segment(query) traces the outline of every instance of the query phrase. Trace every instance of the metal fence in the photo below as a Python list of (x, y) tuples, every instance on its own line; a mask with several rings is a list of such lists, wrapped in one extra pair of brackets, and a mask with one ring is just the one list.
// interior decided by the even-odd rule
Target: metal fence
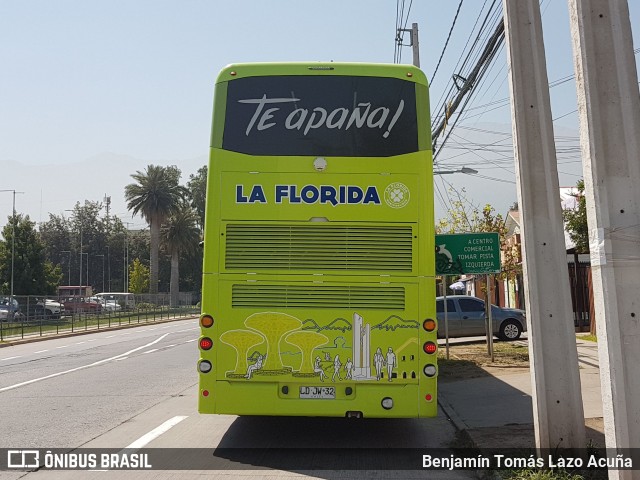
[(169, 298), (166, 294), (150, 295), (126, 297), (113, 295), (114, 299), (87, 299), (78, 297), (32, 296), (0, 296), (0, 341), (81, 331), (96, 330), (126, 325), (150, 323), (167, 319), (197, 316), (201, 308), (196, 305), (183, 304), (175, 306), (170, 305)]

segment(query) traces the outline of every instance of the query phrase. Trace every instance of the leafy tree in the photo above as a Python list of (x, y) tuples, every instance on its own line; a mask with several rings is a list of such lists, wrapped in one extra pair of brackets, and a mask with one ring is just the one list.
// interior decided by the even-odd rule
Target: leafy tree
[(184, 187), (179, 185), (181, 171), (175, 166), (163, 167), (149, 164), (144, 172), (137, 171), (132, 177), (136, 182), (125, 187), (125, 196), (128, 208), (134, 214), (141, 214), (150, 226), (150, 280), (149, 289), (150, 293), (158, 293), (158, 285), (160, 230), (162, 224), (174, 211), (186, 193)]
[(192, 206), (195, 210), (198, 216), (198, 223), (201, 230), (204, 230), (206, 200), (207, 176), (208, 169), (206, 165), (198, 170), (196, 174), (191, 174), (187, 183), (187, 187)]
[(114, 216), (101, 215), (103, 204), (99, 202), (85, 201), (84, 204), (77, 202), (69, 216), (49, 214), (49, 220), (40, 225), (40, 235), (45, 246), (46, 257), (54, 264), (60, 266), (64, 274), (62, 282), (75, 284), (79, 282), (80, 248), (82, 243), (82, 280), (84, 284), (93, 286), (95, 290), (113, 291), (124, 290), (121, 286), (124, 268), (124, 247), (125, 227), (121, 220)]
[[(5, 295), (11, 292), (11, 273), (12, 257), (14, 261), (13, 273), (14, 281), (14, 295), (33, 295), (54, 294), (62, 276), (61, 267), (52, 265), (45, 257), (45, 247), (35, 228), (35, 222), (30, 221), (30, 216), (16, 215), (9, 218), (9, 222), (2, 230), (2, 240), (0, 240), (0, 288)], [(12, 256), (13, 248), (14, 228), (15, 225), (15, 251)]]
[(495, 214), (495, 208), (488, 204), (481, 209), (467, 201), (464, 190), (455, 193), (458, 199), (451, 203), (447, 218), (438, 220), (435, 227), (436, 233), (445, 234), (479, 232), (498, 232), (501, 248), (501, 273), (495, 275), (500, 280), (508, 279), (513, 280), (522, 270), (519, 260), (518, 246), (509, 246), (506, 241), (507, 228), (504, 219), (501, 214)]
[(149, 287), (150, 276), (149, 269), (141, 262), (139, 258), (135, 258), (135, 259), (130, 267), (129, 280), (129, 290), (131, 293), (138, 294), (144, 293)]
[(565, 223), (565, 227), (569, 235), (575, 246), (577, 253), (589, 253), (589, 243), (588, 228), (586, 206), (586, 198), (584, 194), (585, 187), (583, 178), (576, 183), (577, 193), (571, 194), (576, 200), (576, 204), (575, 208), (568, 208), (563, 210), (563, 219)]
[(197, 216), (189, 204), (183, 202), (172, 214), (168, 219), (167, 223), (162, 229), (162, 241), (171, 258), (170, 301), (171, 305), (175, 307), (178, 303), (179, 289), (179, 261), (181, 252), (190, 252), (197, 248), (200, 237), (200, 232), (197, 226)]

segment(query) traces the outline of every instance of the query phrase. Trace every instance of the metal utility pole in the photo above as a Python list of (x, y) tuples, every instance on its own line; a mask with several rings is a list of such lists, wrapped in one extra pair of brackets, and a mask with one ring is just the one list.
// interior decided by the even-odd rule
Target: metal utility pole
[(573, 315), (560, 201), (557, 165), (539, 0), (503, 0), (504, 19), (507, 48), (518, 200), (522, 217), (522, 246), (532, 382), (532, 400), (536, 447), (540, 449), (571, 448), (576, 449), (585, 448), (585, 429)]
[[(607, 449), (636, 448), (640, 434), (640, 377), (637, 373), (640, 347), (638, 296), (638, 260), (640, 256), (640, 162), (640, 103), (636, 63), (633, 50), (633, 41), (627, 0), (568, 0), (573, 43), (587, 212), (600, 368), (604, 424)], [(609, 470), (609, 479), (640, 479), (640, 470)]]

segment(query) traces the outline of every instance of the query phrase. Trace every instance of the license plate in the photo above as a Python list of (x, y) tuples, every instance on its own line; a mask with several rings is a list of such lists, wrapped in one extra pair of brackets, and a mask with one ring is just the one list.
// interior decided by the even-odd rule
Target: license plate
[(300, 393), (299, 398), (304, 399), (335, 399), (335, 387), (304, 386), (300, 386)]

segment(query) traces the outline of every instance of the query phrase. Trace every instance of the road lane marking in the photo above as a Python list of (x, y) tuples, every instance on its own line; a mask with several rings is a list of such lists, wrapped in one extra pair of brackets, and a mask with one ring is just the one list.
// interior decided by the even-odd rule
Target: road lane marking
[(187, 416), (175, 416), (156, 428), (141, 437), (123, 449), (125, 450), (136, 449), (140, 449), (142, 448), (161, 435), (165, 433), (170, 429), (182, 421), (189, 417)]
[(80, 345), (86, 343), (86, 341), (81, 341), (83, 342), (78, 342), (74, 344), (76, 345)]
[(114, 361), (119, 361), (124, 360), (129, 358), (128, 356), (126, 357), (118, 358)]
[(13, 357), (8, 357), (1, 359), (0, 360), (1, 361), (10, 360), (22, 357), (20, 356), (11, 356)]
[(141, 354), (146, 354), (154, 352), (160, 350), (158, 349), (151, 349), (151, 350), (144, 352)]
[(47, 349), (43, 350), (42, 350), (34, 352), (34, 354), (42, 353), (50, 351)]
[(145, 345), (133, 349), (115, 356), (71, 369), (30, 380), (16, 384), (1, 388), (0, 387), (0, 392), (11, 390), (16, 388), (63, 375), (106, 363), (129, 355), (135, 352), (149, 347), (159, 342), (170, 334), (166, 333), (155, 340)]
[(69, 347), (69, 345), (63, 345), (65, 346), (60, 346), (54, 348), (59, 349), (60, 349)]
[(168, 345), (164, 348), (170, 348), (176, 346), (176, 344), (171, 344), (169, 345)]
[(104, 337), (106, 338), (112, 338), (116, 336), (117, 335), (111, 335), (109, 336)]
[(91, 340), (87, 340), (87, 342), (93, 342), (97, 340), (98, 339), (89, 339)]
[(198, 339), (191, 339), (189, 340), (188, 340), (184, 343), (188, 343), (196, 341)]

